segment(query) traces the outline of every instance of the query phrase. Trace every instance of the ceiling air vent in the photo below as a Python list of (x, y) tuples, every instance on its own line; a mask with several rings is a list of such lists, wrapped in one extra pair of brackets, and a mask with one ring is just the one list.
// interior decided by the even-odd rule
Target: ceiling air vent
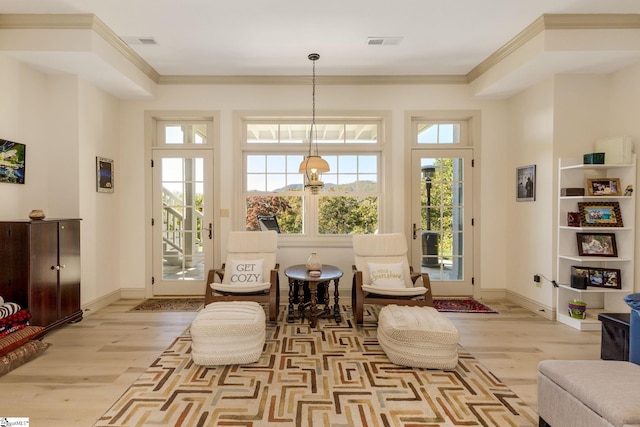
[(403, 39), (403, 37), (368, 37), (367, 41), (367, 45), (396, 45), (400, 44)]
[(158, 44), (154, 38), (152, 37), (124, 37), (123, 40), (129, 45), (156, 45)]

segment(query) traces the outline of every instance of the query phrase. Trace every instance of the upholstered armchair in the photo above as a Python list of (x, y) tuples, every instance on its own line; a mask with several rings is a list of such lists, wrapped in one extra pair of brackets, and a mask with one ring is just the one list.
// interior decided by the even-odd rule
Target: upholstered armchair
[(240, 231), (229, 233), (227, 244), (227, 254), (226, 261), (221, 268), (209, 271), (205, 293), (205, 306), (213, 302), (222, 301), (253, 301), (269, 305), (269, 321), (276, 321), (278, 313), (279, 302), (279, 265), (276, 261), (277, 249), (277, 233), (273, 231)]
[(414, 273), (408, 261), (407, 254), (408, 250), (405, 236), (401, 233), (353, 235), (354, 263), (353, 267), (352, 300), (352, 307), (356, 324), (363, 324), (364, 304), (380, 305), (395, 304), (399, 305), (432, 306), (433, 302), (429, 274)]

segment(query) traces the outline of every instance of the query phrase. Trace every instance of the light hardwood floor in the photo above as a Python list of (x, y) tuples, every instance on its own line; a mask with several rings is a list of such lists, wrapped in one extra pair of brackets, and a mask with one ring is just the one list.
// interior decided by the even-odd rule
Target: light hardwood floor
[[(0, 378), (0, 417), (29, 417), (31, 426), (65, 427), (72, 426), (90, 427), (174, 339), (188, 327), (198, 313), (178, 312), (129, 312), (140, 300), (121, 300), (87, 317), (82, 322), (62, 327), (45, 336), (44, 341), (54, 344), (42, 356)], [(600, 332), (580, 332), (560, 323), (551, 321), (505, 301), (485, 302), (501, 314), (478, 314), (446, 313), (460, 331), (460, 343), (535, 410), (537, 402), (536, 370), (538, 362), (544, 359), (600, 359)]]

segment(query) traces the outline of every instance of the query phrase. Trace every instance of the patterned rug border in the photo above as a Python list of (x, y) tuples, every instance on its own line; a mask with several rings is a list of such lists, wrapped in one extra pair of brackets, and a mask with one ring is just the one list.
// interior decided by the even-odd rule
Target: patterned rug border
[(199, 311), (204, 305), (204, 298), (148, 298), (128, 311), (133, 312), (148, 312), (171, 311), (181, 311), (192, 312)]
[(460, 297), (453, 297), (451, 298), (434, 298), (434, 307), (440, 312), (463, 313), (485, 313), (498, 314), (498, 312), (485, 304), (472, 298)]
[[(190, 312), (199, 311), (204, 305), (204, 298), (149, 298), (128, 311), (135, 312), (172, 311), (185, 311)], [(439, 312), (466, 313), (499, 313), (483, 303), (471, 298), (466, 298), (460, 297), (458, 298), (434, 298), (434, 306)]]
[[(306, 321), (285, 322), (286, 312), (281, 310), (277, 324), (268, 324), (264, 351), (259, 361), (251, 365), (197, 366), (191, 360), (191, 338), (188, 329), (174, 341), (97, 421), (94, 427), (175, 426), (329, 426), (340, 427), (350, 425), (389, 427), (447, 427), (462, 426), (535, 427), (538, 423), (537, 413), (460, 345), (458, 367), (449, 371), (402, 367), (392, 364), (378, 344), (377, 337), (376, 309), (365, 309), (365, 325), (354, 327), (350, 319), (337, 325), (332, 319), (322, 319), (322, 328), (310, 328)], [(351, 318), (351, 311), (343, 312), (345, 320)]]

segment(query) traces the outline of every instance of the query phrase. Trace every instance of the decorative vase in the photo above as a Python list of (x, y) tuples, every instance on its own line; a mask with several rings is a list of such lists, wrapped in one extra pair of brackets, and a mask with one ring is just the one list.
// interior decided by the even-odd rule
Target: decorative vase
[(41, 220), (45, 218), (45, 214), (42, 210), (36, 209), (34, 210), (32, 210), (29, 214), (29, 218), (33, 220)]
[(319, 257), (318, 258), (317, 252), (312, 252), (308, 259), (307, 258), (306, 264), (307, 270), (312, 271), (317, 271), (321, 270), (322, 266), (322, 264)]

